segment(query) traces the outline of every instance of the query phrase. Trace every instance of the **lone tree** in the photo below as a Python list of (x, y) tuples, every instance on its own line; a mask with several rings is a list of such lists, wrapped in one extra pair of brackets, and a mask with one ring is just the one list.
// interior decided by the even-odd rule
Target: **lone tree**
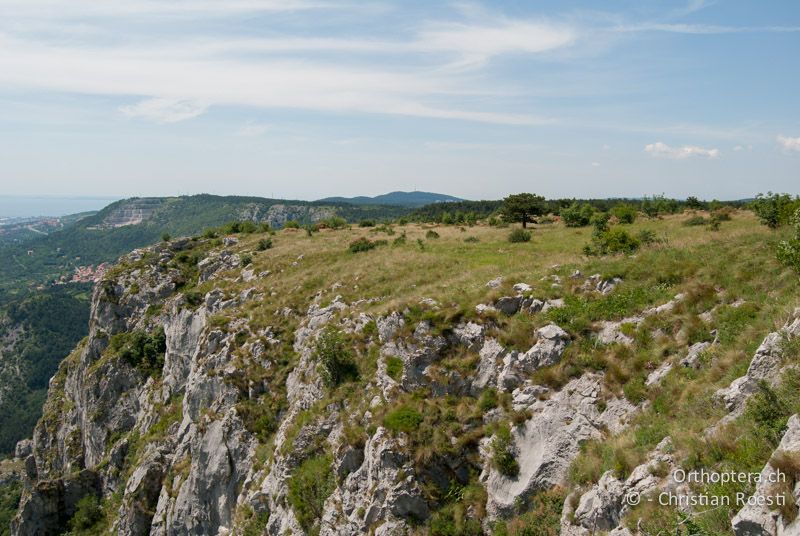
[(545, 202), (544, 197), (529, 193), (522, 193), (510, 195), (503, 200), (502, 213), (504, 220), (511, 222), (521, 222), (524, 229), (530, 217), (542, 214), (544, 210)]

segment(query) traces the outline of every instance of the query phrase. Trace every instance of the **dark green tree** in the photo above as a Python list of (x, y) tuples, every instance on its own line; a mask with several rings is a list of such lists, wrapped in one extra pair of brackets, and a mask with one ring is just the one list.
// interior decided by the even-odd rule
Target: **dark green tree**
[(521, 222), (523, 228), (526, 228), (527, 224), (532, 216), (540, 215), (544, 212), (545, 201), (544, 197), (529, 193), (522, 193), (518, 194), (514, 194), (504, 198), (501, 211), (504, 219), (510, 222)]
[(685, 206), (689, 209), (696, 210), (701, 210), (706, 208), (706, 203), (700, 201), (697, 197), (693, 196), (688, 196), (685, 202)]

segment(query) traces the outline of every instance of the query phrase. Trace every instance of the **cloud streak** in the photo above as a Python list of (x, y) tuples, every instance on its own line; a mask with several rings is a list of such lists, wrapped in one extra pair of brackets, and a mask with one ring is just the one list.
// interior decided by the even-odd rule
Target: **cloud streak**
[(694, 157), (699, 157), (711, 159), (719, 158), (720, 154), (719, 149), (713, 148), (710, 149), (696, 146), (690, 146), (672, 147), (662, 142), (655, 142), (645, 146), (644, 151), (654, 157), (665, 158), (677, 160), (682, 160)]
[(782, 135), (778, 135), (776, 139), (778, 143), (785, 151), (790, 152), (800, 152), (800, 137), (787, 137)]
[[(472, 98), (497, 97), (510, 92), (510, 88), (480, 83), (480, 79), (446, 68), (455, 62), (473, 66), (503, 53), (535, 54), (567, 46), (575, 39), (569, 28), (541, 23), (505, 22), (480, 25), (431, 25), (407, 41), (397, 43), (364, 39), (300, 38), (233, 39), (216, 37), (175, 39), (170, 44), (97, 46), (71, 40), (57, 44), (0, 34), (0, 84), (13, 89), (136, 98), (140, 100), (120, 108), (124, 115), (164, 123), (172, 123), (197, 117), (211, 105), (301, 109), (334, 112), (359, 112), (513, 125), (551, 124), (554, 120), (527, 113), (513, 113), (489, 109), (472, 109), (462, 103)], [(421, 60), (409, 67), (386, 62), (386, 56), (412, 52), (420, 56), (435, 55), (443, 62), (432, 67)], [(351, 54), (359, 52), (378, 55), (365, 62), (354, 62)], [(297, 2), (242, 2), (242, 6), (292, 4)], [(447, 102), (456, 96), (461, 104), (454, 106)], [(310, 56), (302, 53), (309, 51), (320, 53)]]
[(124, 115), (130, 118), (141, 118), (164, 124), (179, 122), (196, 117), (204, 113), (209, 104), (203, 102), (170, 98), (151, 98), (139, 102), (135, 104), (121, 107), (120, 110)]

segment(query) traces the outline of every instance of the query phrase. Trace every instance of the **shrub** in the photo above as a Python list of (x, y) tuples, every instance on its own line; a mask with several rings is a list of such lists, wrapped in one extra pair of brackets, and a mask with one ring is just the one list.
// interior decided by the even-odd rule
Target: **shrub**
[(257, 250), (260, 251), (264, 251), (273, 247), (273, 243), (271, 238), (263, 238), (261, 239), (260, 239), (257, 246)]
[(204, 298), (203, 294), (197, 291), (189, 291), (185, 293), (186, 303), (192, 307), (197, 307), (202, 303)]
[(255, 232), (258, 230), (258, 226), (253, 222), (249, 220), (243, 221), (237, 221), (231, 222), (223, 226), (222, 230), (223, 234), (234, 234), (243, 233), (250, 234)]
[(169, 242), (171, 238), (171, 235), (168, 233), (163, 233), (161, 237), (162, 241), (165, 242)]
[(636, 377), (626, 383), (623, 387), (623, 392), (626, 398), (633, 404), (638, 404), (646, 399), (647, 395), (647, 387), (645, 386), (644, 379), (640, 377)]
[(334, 387), (345, 381), (356, 379), (358, 375), (358, 371), (350, 351), (341, 332), (329, 327), (322, 332), (317, 341), (313, 356), (319, 363), (319, 370), (324, 383), (330, 387)]
[(526, 230), (517, 228), (517, 229), (512, 230), (508, 237), (508, 241), (512, 243), (520, 243), (529, 242), (531, 239), (531, 233)]
[[(22, 485), (19, 481), (11, 480), (9, 482), (0, 486), (0, 525), (5, 531), (9, 527), (10, 523), (17, 511), (21, 496), (22, 490)], [(9, 534), (6, 532), (0, 531), (1, 534)]]
[(406, 244), (407, 238), (405, 232), (403, 232), (400, 236), (396, 237), (393, 241), (393, 245), (397, 246)]
[(495, 389), (490, 388), (486, 389), (482, 392), (478, 402), (478, 407), (482, 412), (486, 412), (498, 406), (499, 400)]
[(426, 238), (429, 239), (438, 239), (440, 236), (436, 231), (432, 230), (428, 230), (426, 234)]
[(723, 221), (729, 221), (732, 219), (731, 214), (734, 210), (730, 207), (721, 207), (716, 209), (711, 212), (711, 219), (722, 222)]
[(788, 194), (780, 194), (769, 192), (766, 195), (759, 193), (756, 197), (751, 206), (752, 209), (762, 223), (773, 229), (786, 224), (790, 222), (792, 216), (800, 206), (800, 198), (793, 198)]
[(622, 229), (618, 228), (611, 228), (609, 230), (595, 234), (592, 240), (592, 244), (584, 247), (584, 253), (588, 255), (603, 255), (619, 253), (630, 254), (635, 252), (640, 246), (639, 240)]
[(607, 231), (609, 227), (608, 224), (611, 216), (607, 213), (596, 213), (591, 220), (591, 224), (593, 225), (595, 234), (600, 233)]
[(620, 223), (625, 224), (631, 224), (635, 221), (637, 214), (637, 209), (632, 205), (625, 203), (620, 203), (613, 207), (611, 210), (612, 215), (618, 219)]
[(338, 216), (334, 216), (323, 220), (319, 222), (319, 226), (322, 227), (338, 230), (347, 227), (347, 221), (343, 218)]
[(794, 227), (794, 237), (788, 240), (781, 241), (778, 245), (777, 252), (777, 257), (780, 262), (800, 273), (800, 207), (795, 212), (792, 218), (792, 223)]
[(370, 227), (374, 227), (376, 223), (372, 220), (363, 220), (359, 222), (359, 227), (365, 228)]
[(662, 242), (664, 240), (658, 238), (654, 231), (646, 229), (642, 229), (638, 234), (637, 232), (636, 238), (641, 244), (646, 245)]
[(547, 491), (541, 492), (535, 495), (528, 501), (530, 508), (526, 513), (506, 521), (499, 521), (494, 528), (493, 536), (557, 536), (562, 533), (560, 525), (565, 496), (564, 490), (558, 487)]
[(362, 237), (350, 243), (348, 248), (351, 253), (355, 253), (368, 251), (375, 248), (377, 244), (364, 237)]
[(248, 254), (243, 254), (241, 257), (241, 264), (244, 268), (245, 267), (249, 265), (252, 264), (252, 255)]
[(300, 227), (300, 223), (294, 220), (289, 220), (284, 223), (283, 227), (286, 229), (299, 229)]
[(390, 377), (396, 381), (399, 381), (402, 375), (403, 371), (403, 360), (397, 357), (391, 356), (386, 358), (386, 363), (387, 373)]
[(166, 339), (163, 327), (159, 326), (149, 334), (143, 331), (138, 331), (118, 333), (111, 337), (109, 347), (122, 359), (132, 366), (152, 375), (159, 373), (163, 367), (164, 359), (164, 354), (166, 350)]
[(492, 460), (495, 467), (500, 473), (506, 476), (513, 477), (517, 476), (519, 472), (519, 465), (515, 458), (511, 448), (511, 435), (510, 428), (506, 425), (501, 425), (497, 431), (491, 445), (492, 453)]
[(587, 202), (579, 206), (577, 202), (573, 202), (572, 204), (561, 209), (559, 214), (567, 227), (581, 227), (589, 225), (595, 210)]
[(335, 481), (333, 472), (331, 468), (331, 458), (327, 455), (306, 459), (292, 474), (288, 481), (288, 489), (287, 498), (301, 527), (308, 533), (312, 534), (318, 531), (317, 523), (322, 518), (324, 502), (335, 488)]
[(68, 523), (70, 529), (76, 532), (85, 531), (95, 526), (103, 517), (103, 513), (98, 500), (94, 495), (86, 495), (77, 502), (75, 513)]
[(709, 222), (704, 217), (700, 216), (694, 216), (682, 222), (685, 226), (699, 226), (704, 225)]
[(422, 415), (414, 408), (407, 406), (402, 406), (397, 409), (387, 414), (384, 418), (384, 426), (388, 429), (395, 432), (402, 432), (409, 433), (414, 431), (422, 423), (423, 419)]

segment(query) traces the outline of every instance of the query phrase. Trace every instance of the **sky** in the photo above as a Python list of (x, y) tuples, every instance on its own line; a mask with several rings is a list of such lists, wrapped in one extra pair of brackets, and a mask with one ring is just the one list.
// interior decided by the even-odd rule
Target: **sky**
[(493, 199), (522, 190), (555, 197), (667, 196), (736, 199), (768, 191), (800, 193), (800, 2), (789, 0), (622, 1), (530, 0), (451, 2), (396, 0), (0, 0), (0, 195), (108, 196), (113, 197), (212, 193), (311, 200), (334, 195), (374, 195), (396, 190), (436, 191), (471, 199)]

